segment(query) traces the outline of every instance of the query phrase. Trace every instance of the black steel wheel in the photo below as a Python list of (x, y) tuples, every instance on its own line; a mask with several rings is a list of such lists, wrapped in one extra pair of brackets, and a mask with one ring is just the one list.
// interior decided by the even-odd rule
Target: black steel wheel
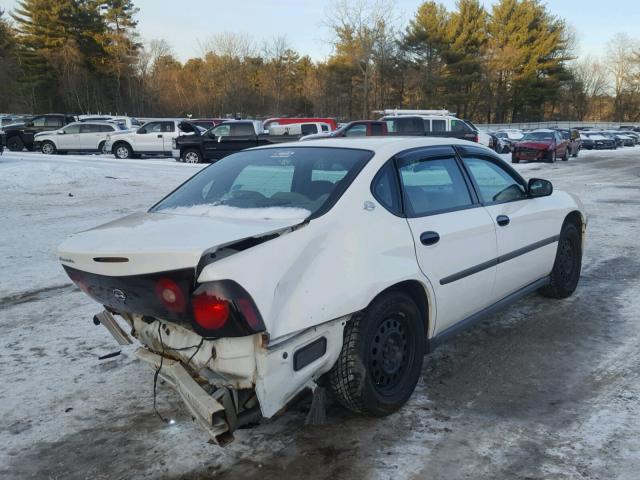
[(407, 401), (413, 392), (420, 376), (426, 345), (425, 321), (412, 298), (402, 292), (391, 291), (381, 295), (364, 311), (357, 314), (345, 326), (343, 347), (337, 362), (329, 373), (330, 386), (337, 400), (344, 406), (355, 412), (375, 416), (387, 415), (401, 408)]
[(21, 139), (21, 138), (17, 136), (13, 136), (6, 140), (6, 144), (7, 148), (11, 151), (22, 151), (24, 148), (24, 144)]
[(572, 295), (577, 287), (579, 281), (581, 270), (582, 252), (581, 235), (577, 227), (572, 223), (567, 223), (563, 226), (558, 243), (558, 247), (554, 264), (550, 277), (550, 284), (540, 289), (539, 292), (544, 296), (555, 298), (566, 298)]

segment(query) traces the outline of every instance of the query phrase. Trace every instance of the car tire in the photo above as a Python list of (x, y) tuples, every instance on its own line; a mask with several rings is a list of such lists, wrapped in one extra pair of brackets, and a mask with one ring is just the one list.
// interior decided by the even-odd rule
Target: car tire
[(579, 231), (575, 224), (571, 223), (566, 223), (562, 229), (558, 243), (558, 247), (552, 271), (550, 277), (550, 283), (539, 290), (540, 294), (546, 297), (561, 299), (571, 296), (577, 287), (580, 276), (582, 257), (582, 247), (581, 236)]
[(561, 156), (562, 161), (566, 161), (565, 162), (569, 160), (569, 154), (567, 149), (566, 149), (562, 157)]
[(557, 155), (555, 150), (553, 150), (553, 151), (549, 153), (546, 159), (546, 162), (549, 163), (555, 163)]
[(113, 149), (114, 156), (119, 159), (128, 159), (133, 158), (133, 150), (128, 144), (124, 143), (119, 143), (114, 146)]
[(57, 150), (54, 143), (50, 141), (44, 141), (41, 146), (41, 151), (43, 154), (52, 155), (57, 153)]
[(6, 144), (7, 148), (11, 151), (15, 151), (19, 152), (23, 150), (24, 148), (24, 144), (21, 139), (21, 138), (17, 136), (13, 136), (6, 140)]
[(187, 149), (189, 150), (185, 150), (181, 157), (181, 160), (185, 163), (190, 163), (194, 164), (201, 163), (202, 161), (202, 156), (200, 152), (196, 149)]
[(343, 347), (337, 361), (328, 375), (330, 388), (338, 402), (353, 412), (373, 416), (383, 416), (393, 413), (403, 406), (411, 396), (420, 377), (426, 346), (425, 323), (415, 302), (407, 295), (401, 292), (390, 291), (376, 298), (366, 310), (355, 315), (345, 326)]

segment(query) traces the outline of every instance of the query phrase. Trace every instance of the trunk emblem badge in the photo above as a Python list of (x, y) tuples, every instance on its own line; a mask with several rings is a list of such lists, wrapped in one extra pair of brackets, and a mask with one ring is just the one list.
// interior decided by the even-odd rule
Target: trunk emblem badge
[(122, 290), (118, 289), (114, 289), (112, 292), (113, 295), (115, 299), (122, 303), (125, 303), (126, 299), (126, 295)]

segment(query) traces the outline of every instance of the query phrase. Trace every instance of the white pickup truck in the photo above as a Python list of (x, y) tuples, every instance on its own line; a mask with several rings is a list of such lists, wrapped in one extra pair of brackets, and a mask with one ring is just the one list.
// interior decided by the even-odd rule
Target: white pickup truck
[(106, 142), (104, 146), (105, 151), (113, 153), (117, 159), (125, 159), (138, 157), (142, 155), (171, 156), (173, 139), (177, 138), (181, 134), (192, 134), (194, 130), (203, 131), (205, 130), (180, 119), (162, 119), (148, 122), (138, 129), (119, 132), (107, 136)]

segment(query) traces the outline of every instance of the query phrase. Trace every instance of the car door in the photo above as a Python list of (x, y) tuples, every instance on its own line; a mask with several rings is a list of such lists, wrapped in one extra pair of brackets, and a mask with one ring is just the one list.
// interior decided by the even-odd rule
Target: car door
[(562, 222), (561, 213), (555, 210), (553, 197), (530, 198), (527, 193), (527, 184), (518, 174), (500, 159), (482, 150), (471, 147), (463, 147), (459, 149), (463, 163), (486, 210), (495, 224), (497, 238), (498, 258), (497, 273), (493, 298), (498, 300), (535, 281), (549, 274), (554, 262), (558, 238)]
[(162, 122), (149, 122), (136, 131), (135, 135), (134, 135), (135, 149), (138, 153), (162, 153), (164, 149), (162, 129)]
[(80, 141), (80, 136), (81, 124), (77, 123), (67, 126), (61, 130), (65, 133), (56, 135), (56, 145), (58, 150), (76, 151), (79, 149)]
[(176, 127), (176, 122), (172, 121), (165, 121), (161, 122), (161, 126), (162, 150), (165, 154), (171, 154), (172, 146), (172, 140), (178, 136), (178, 131)]
[(79, 141), (79, 150), (85, 151), (92, 150), (97, 150), (99, 131), (99, 125), (92, 124), (88, 123), (84, 123), (80, 126)]
[(396, 160), (402, 190), (404, 210), (413, 236), (418, 264), (432, 285), (436, 295), (436, 332), (441, 332), (489, 305), (496, 271), (495, 265), (497, 254), (495, 226), (487, 211), (481, 207), (452, 147), (432, 147), (399, 155)]

